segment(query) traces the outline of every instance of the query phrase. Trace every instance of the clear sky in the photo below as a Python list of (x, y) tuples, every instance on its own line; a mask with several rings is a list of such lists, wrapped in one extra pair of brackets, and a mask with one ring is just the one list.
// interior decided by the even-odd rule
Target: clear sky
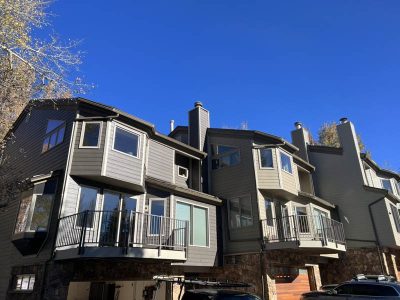
[(212, 127), (238, 127), (245, 120), (250, 128), (289, 138), (295, 121), (301, 121), (315, 134), (322, 123), (336, 121), (345, 115), (352, 121), (374, 159), (384, 167), (400, 170), (400, 129), (400, 1), (357, 0), (314, 1), (190, 0), (139, 1), (129, 0), (57, 0), (50, 9), (57, 16), (52, 19), (55, 30), (63, 38), (83, 39), (80, 49), (86, 52), (83, 63), (80, 68), (87, 82), (94, 83), (96, 88), (84, 96), (90, 99), (115, 106), (155, 124), (160, 132), (167, 133), (170, 119), (174, 119), (177, 124), (187, 125), (187, 111), (193, 107), (194, 101), (200, 100), (211, 113)]

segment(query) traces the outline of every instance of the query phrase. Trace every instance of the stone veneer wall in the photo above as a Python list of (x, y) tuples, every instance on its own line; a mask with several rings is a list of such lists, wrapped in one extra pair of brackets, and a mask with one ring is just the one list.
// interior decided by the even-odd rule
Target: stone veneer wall
[(323, 284), (338, 283), (349, 280), (357, 274), (388, 274), (396, 277), (397, 280), (400, 280), (398, 272), (400, 268), (400, 251), (398, 250), (387, 248), (370, 247), (366, 248), (359, 248), (349, 249), (344, 253), (340, 254), (338, 260), (331, 260), (320, 268), (322, 282)]

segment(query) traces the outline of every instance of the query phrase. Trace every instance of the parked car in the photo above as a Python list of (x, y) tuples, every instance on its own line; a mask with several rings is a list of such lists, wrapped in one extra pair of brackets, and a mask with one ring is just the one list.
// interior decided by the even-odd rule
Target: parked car
[(362, 280), (360, 281), (351, 281), (343, 283), (339, 285), (333, 289), (328, 291), (318, 291), (305, 293), (301, 295), (301, 300), (338, 300), (343, 299), (362, 300), (383, 299), (387, 300), (396, 299), (400, 299), (400, 286), (397, 282), (379, 281)]
[(195, 290), (188, 290), (183, 294), (182, 300), (262, 300), (257, 296), (249, 293), (238, 291), (229, 290), (209, 289), (199, 289)]
[(356, 274), (351, 281), (363, 281), (367, 280), (372, 281), (383, 281), (396, 282), (396, 281), (395, 277), (388, 275), (372, 275)]
[(328, 291), (333, 289), (339, 285), (340, 284), (328, 284), (321, 286), (319, 290), (322, 291)]

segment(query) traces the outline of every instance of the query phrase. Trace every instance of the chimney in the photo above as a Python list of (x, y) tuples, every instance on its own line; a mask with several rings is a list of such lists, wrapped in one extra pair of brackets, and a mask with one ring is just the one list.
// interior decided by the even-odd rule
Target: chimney
[(348, 122), (348, 118), (346, 117), (342, 117), (340, 120), (340, 124), (344, 124)]
[(170, 120), (170, 131), (171, 133), (174, 129), (174, 120)]
[(203, 108), (202, 102), (198, 101), (194, 103), (194, 109), (189, 111), (189, 120), (188, 125), (189, 123), (188, 131), (189, 135), (188, 136), (189, 145), (190, 145), (198, 149), (203, 151), (206, 137), (206, 131), (210, 126), (210, 122), (209, 111)]
[(295, 122), (294, 124), (295, 128), (296, 129), (291, 132), (292, 142), (295, 146), (299, 148), (299, 150), (298, 155), (303, 159), (308, 162), (309, 160), (307, 149), (307, 145), (310, 144), (310, 135), (307, 129), (304, 128), (301, 122)]

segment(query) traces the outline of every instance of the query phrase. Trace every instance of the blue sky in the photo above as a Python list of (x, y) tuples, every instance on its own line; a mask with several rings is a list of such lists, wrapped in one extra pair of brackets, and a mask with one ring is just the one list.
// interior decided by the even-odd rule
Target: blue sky
[(57, 0), (50, 9), (57, 16), (51, 19), (56, 32), (63, 38), (83, 39), (80, 49), (86, 53), (80, 69), (87, 82), (94, 83), (97, 87), (84, 96), (91, 99), (113, 105), (155, 124), (160, 132), (167, 133), (170, 119), (175, 119), (176, 123), (187, 125), (187, 111), (193, 107), (194, 101), (200, 100), (211, 113), (212, 127), (238, 127), (245, 120), (250, 129), (257, 129), (289, 139), (294, 121), (301, 121), (315, 134), (322, 123), (336, 121), (345, 115), (353, 122), (376, 161), (385, 167), (400, 170), (399, 142), (400, 77), (400, 1), (337, 0), (333, 1), (291, 1), (211, 0), (153, 1)]

